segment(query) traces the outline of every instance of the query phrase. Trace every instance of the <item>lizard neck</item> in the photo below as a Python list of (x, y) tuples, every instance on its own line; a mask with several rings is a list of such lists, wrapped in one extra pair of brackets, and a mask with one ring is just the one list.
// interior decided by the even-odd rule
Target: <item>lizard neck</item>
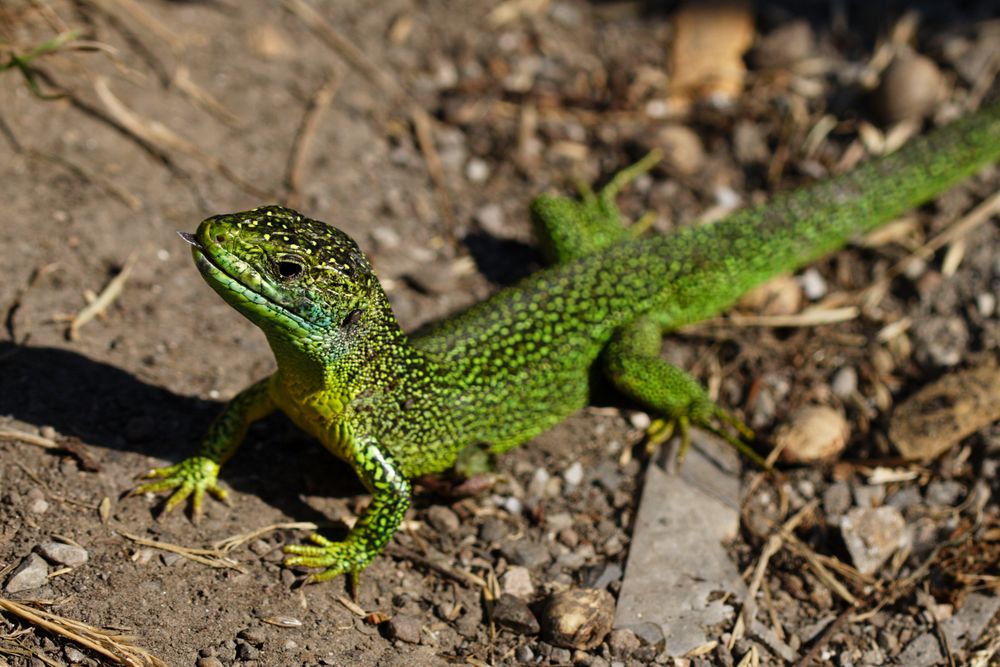
[(321, 392), (345, 404), (361, 392), (379, 386), (387, 376), (385, 369), (392, 368), (392, 359), (404, 353), (407, 341), (384, 297), (374, 303), (364, 324), (359, 330), (347, 331), (341, 328), (321, 330), (312, 335), (291, 340), (281, 335), (268, 335), (268, 340), (278, 365), (278, 377), (292, 397), (298, 400)]

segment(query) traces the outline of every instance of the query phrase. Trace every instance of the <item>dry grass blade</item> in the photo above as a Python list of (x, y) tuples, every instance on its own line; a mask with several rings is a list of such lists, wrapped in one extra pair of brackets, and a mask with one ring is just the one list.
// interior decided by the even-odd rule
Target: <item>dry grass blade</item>
[(339, 32), (310, 5), (304, 0), (284, 0), (285, 7), (305, 23), (310, 30), (353, 68), (375, 83), (384, 91), (397, 100), (410, 98), (408, 93), (395, 79), (377, 65), (359, 48)]
[(451, 198), (446, 187), (443, 167), (438, 153), (434, 144), (432, 131), (433, 121), (430, 115), (418, 105), (412, 105), (411, 116), (418, 142), (430, 175), (435, 187), (435, 194), (438, 201), (438, 206), (444, 219), (445, 227), (449, 235), (453, 237), (457, 222), (455, 218)]
[(79, 329), (95, 317), (103, 313), (120, 295), (135, 263), (136, 256), (133, 252), (126, 260), (118, 274), (113, 277), (94, 301), (90, 303), (78, 312), (69, 323), (66, 334), (68, 340), (77, 340), (79, 336)]
[(146, 121), (123, 104), (111, 91), (106, 79), (98, 76), (94, 83), (94, 89), (112, 119), (141, 140), (163, 152), (168, 153), (172, 151), (183, 153), (203, 163), (249, 194), (262, 199), (274, 199), (273, 195), (256, 187), (243, 179), (234, 172), (221, 160), (204, 152), (199, 146), (181, 137), (161, 123), (154, 121)]
[(140, 545), (175, 553), (185, 558), (216, 569), (232, 569), (242, 573), (247, 573), (246, 569), (234, 561), (226, 557), (218, 549), (203, 549), (186, 547), (161, 541), (147, 539), (119, 530), (117, 532), (124, 537)]
[(172, 81), (173, 85), (196, 104), (213, 115), (222, 122), (232, 127), (240, 126), (241, 122), (240, 118), (206, 90), (193, 81), (188, 66), (181, 65), (177, 67)]
[(51, 439), (36, 435), (12, 429), (0, 429), (0, 439), (4, 439), (16, 441), (48, 449), (62, 449), (58, 443)]
[(885, 286), (895, 277), (905, 272), (912, 261), (925, 260), (942, 247), (961, 238), (1000, 212), (1000, 192), (997, 192), (975, 207), (967, 214), (892, 266), (881, 278), (860, 292), (858, 301), (872, 307), (885, 292)]
[(0, 608), (36, 626), (64, 637), (107, 658), (114, 663), (131, 667), (167, 667), (166, 663), (142, 648), (131, 645), (130, 639), (116, 633), (98, 628), (76, 620), (28, 607), (20, 603), (0, 597)]
[(215, 552), (227, 553), (244, 544), (265, 534), (278, 530), (303, 530), (314, 531), (319, 528), (315, 523), (309, 522), (290, 522), (273, 524), (245, 533), (234, 535), (223, 539), (214, 543), (212, 547)]
[(745, 315), (734, 313), (723, 319), (706, 322), (706, 324), (716, 324), (723, 323), (739, 327), (809, 327), (835, 323), (852, 320), (859, 316), (859, 308), (852, 306), (836, 308), (815, 307), (806, 309), (799, 313), (791, 315)]
[(290, 207), (295, 208), (299, 206), (301, 183), (310, 147), (322, 116), (329, 107), (336, 93), (339, 83), (336, 79), (331, 77), (322, 84), (312, 97), (295, 138), (288, 162), (285, 181), (287, 192), (287, 202)]

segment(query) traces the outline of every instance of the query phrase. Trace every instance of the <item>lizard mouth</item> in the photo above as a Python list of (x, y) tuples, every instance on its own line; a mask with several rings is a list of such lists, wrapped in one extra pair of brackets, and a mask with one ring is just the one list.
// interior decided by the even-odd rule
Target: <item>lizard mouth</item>
[(281, 297), (280, 293), (256, 270), (247, 262), (218, 244), (207, 244), (197, 235), (178, 231), (179, 236), (192, 247), (192, 254), (198, 270), (213, 289), (238, 310), (248, 316), (262, 316), (269, 321), (284, 320), (285, 324), (293, 328), (304, 328), (308, 326), (308, 322), (290, 310)]

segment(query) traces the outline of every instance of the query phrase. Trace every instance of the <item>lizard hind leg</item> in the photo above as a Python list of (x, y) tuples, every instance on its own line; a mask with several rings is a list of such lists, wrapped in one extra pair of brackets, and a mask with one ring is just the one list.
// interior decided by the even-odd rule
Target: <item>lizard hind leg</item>
[(658, 324), (652, 318), (644, 317), (620, 329), (602, 354), (603, 370), (617, 389), (631, 398), (653, 409), (657, 416), (647, 431), (647, 449), (652, 450), (667, 441), (676, 433), (681, 441), (677, 459), (682, 459), (690, 445), (690, 428), (695, 427), (717, 435), (762, 467), (767, 467), (764, 461), (745, 441), (754, 439), (752, 430), (741, 421), (711, 400), (703, 386), (689, 374), (659, 358), (661, 332)]
[(637, 162), (617, 172), (599, 192), (594, 193), (586, 183), (577, 183), (580, 199), (542, 195), (535, 199), (531, 206), (532, 222), (542, 250), (548, 262), (555, 264), (570, 261), (586, 256), (616, 243), (636, 237), (648, 228), (651, 216), (645, 216), (630, 226), (626, 226), (615, 200), (622, 189), (640, 175), (650, 170), (661, 158), (659, 151), (653, 151)]

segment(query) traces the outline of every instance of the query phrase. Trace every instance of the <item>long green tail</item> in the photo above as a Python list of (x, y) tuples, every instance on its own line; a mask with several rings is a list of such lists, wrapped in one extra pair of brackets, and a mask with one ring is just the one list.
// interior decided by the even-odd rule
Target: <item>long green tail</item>
[(670, 326), (695, 321), (719, 312), (747, 290), (777, 274), (794, 270), (844, 245), (848, 240), (928, 201), (990, 163), (1000, 160), (1000, 101), (972, 115), (910, 141), (897, 152), (870, 161), (849, 172), (775, 198), (765, 204), (738, 212), (717, 222), (685, 230), (676, 235), (650, 240), (660, 258), (677, 268), (668, 279), (667, 288), (656, 297), (654, 311), (664, 310), (663, 324)]

